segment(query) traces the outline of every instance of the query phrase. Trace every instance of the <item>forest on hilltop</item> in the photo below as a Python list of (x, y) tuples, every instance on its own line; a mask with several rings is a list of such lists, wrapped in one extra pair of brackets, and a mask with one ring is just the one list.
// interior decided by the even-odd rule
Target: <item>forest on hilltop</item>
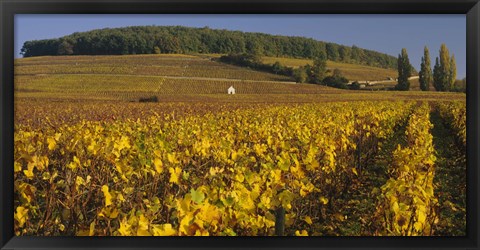
[(131, 26), (133, 27), (99, 29), (86, 32), (77, 32), (60, 38), (29, 41), (25, 41), (20, 53), (25, 57), (52, 55), (116, 55), (139, 54), (165, 54), (176, 53), (180, 54), (203, 53), (218, 53), (223, 54), (248, 52), (266, 56), (303, 58), (315, 58), (324, 53), (330, 61), (351, 63), (386, 68), (397, 68), (397, 57), (370, 50), (363, 49), (356, 46), (347, 46), (315, 40), (311, 38), (274, 35), (259, 33), (255, 33), (205, 28), (194, 28), (179, 26)]

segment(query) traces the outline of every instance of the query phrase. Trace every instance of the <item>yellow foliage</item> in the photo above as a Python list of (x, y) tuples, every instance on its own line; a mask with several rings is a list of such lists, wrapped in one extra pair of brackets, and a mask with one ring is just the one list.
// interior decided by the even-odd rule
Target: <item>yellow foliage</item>
[[(26, 225), (31, 232), (35, 229), (28, 222), (29, 216), (38, 221), (47, 202), (36, 202), (46, 197), (45, 185), (51, 185), (58, 194), (53, 202), (60, 207), (74, 200), (73, 211), (86, 204), (87, 213), (78, 218), (78, 234), (86, 235), (157, 236), (189, 235), (270, 235), (274, 233), (275, 210), (282, 207), (286, 210), (286, 229), (289, 235), (309, 235), (299, 227), (308, 225), (309, 230), (335, 230), (327, 228), (346, 220), (343, 210), (330, 212), (330, 206), (339, 209), (337, 197), (347, 183), (358, 184), (358, 169), (353, 167), (357, 141), (365, 135), (373, 141), (393, 134), (395, 126), (401, 121), (406, 121), (415, 102), (359, 102), (354, 105), (346, 103), (310, 104), (275, 106), (259, 109), (241, 109), (225, 112), (179, 117), (176, 113), (161, 115), (145, 115), (138, 119), (122, 119), (98, 122), (85, 120), (54, 129), (37, 130), (20, 126), (15, 136), (15, 191), (20, 203), (15, 214), (15, 232), (20, 234)], [(417, 150), (421, 145), (430, 145), (430, 138), (419, 128), (429, 128), (426, 117), (417, 116), (410, 126), (407, 146), (394, 151), (394, 164), (391, 178), (377, 193), (379, 197), (378, 213), (385, 212), (388, 219), (385, 224), (390, 231), (381, 233), (387, 235), (402, 235), (409, 224), (405, 218), (413, 218), (411, 225), (419, 235), (427, 231), (432, 216), (434, 197), (431, 182), (435, 160), (431, 149)], [(430, 166), (432, 170), (418, 171), (416, 175), (401, 171), (401, 166), (417, 170), (417, 166)], [(366, 145), (372, 148), (363, 150), (378, 150), (376, 143)], [(325, 224), (317, 224), (326, 213)], [(61, 229), (65, 222), (59, 221), (56, 228)], [(102, 203), (99, 208), (90, 205)], [(187, 115), (194, 111), (186, 109)], [(52, 214), (62, 214), (60, 210)]]
[(49, 150), (53, 150), (55, 148), (56, 144), (56, 140), (53, 138), (47, 138), (48, 148)]
[(121, 236), (130, 236), (131, 234), (131, 226), (126, 219), (125, 217), (120, 223), (120, 225), (118, 231), (119, 232)]
[(169, 168), (170, 176), (169, 182), (177, 184), (179, 184), (179, 178), (182, 171), (182, 169), (178, 167), (171, 167)]
[(23, 171), (23, 172), (28, 179), (32, 179), (34, 176), (33, 170), (34, 170), (35, 165), (32, 163), (28, 163), (27, 168), (28, 169)]
[(174, 229), (173, 228), (171, 224), (165, 224), (161, 225), (152, 225), (152, 230), (153, 236), (173, 236), (177, 235), (177, 231)]
[(296, 230), (295, 233), (296, 236), (308, 236), (308, 232), (306, 230), (302, 230), (301, 232), (298, 230)]
[(94, 236), (95, 234), (95, 225), (96, 225), (95, 221), (94, 221), (90, 223), (89, 232), (89, 236)]
[(324, 197), (320, 197), (319, 199), (322, 204), (324, 205), (328, 204), (329, 201), (328, 198)]
[(307, 224), (311, 225), (313, 223), (311, 217), (309, 216), (305, 216), (304, 220)]
[(28, 219), (28, 214), (29, 210), (27, 208), (20, 206), (16, 208), (16, 213), (15, 211), (14, 219), (18, 222), (18, 226), (21, 228), (22, 228)]
[(158, 158), (157, 157), (154, 161), (154, 164), (156, 172), (160, 174), (163, 172), (163, 162)]
[(107, 185), (103, 185), (102, 187), (102, 191), (104, 195), (105, 201), (105, 206), (110, 206), (112, 203), (112, 197), (109, 191), (109, 189)]
[(150, 223), (146, 217), (142, 214), (139, 218), (138, 221), (138, 227), (137, 231), (136, 236), (152, 236), (149, 231), (149, 225)]

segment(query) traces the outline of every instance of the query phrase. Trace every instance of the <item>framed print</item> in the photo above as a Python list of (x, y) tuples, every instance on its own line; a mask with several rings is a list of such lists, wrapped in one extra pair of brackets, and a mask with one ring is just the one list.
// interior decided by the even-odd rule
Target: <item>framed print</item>
[(107, 249), (123, 248), (188, 249), (235, 248), (242, 249), (283, 248), (287, 249), (422, 248), (478, 249), (478, 205), (479, 9), (478, 1), (247, 1), (41, 1), (5, 1), (1, 3), (2, 31), (1, 104), (0, 237), (1, 249)]

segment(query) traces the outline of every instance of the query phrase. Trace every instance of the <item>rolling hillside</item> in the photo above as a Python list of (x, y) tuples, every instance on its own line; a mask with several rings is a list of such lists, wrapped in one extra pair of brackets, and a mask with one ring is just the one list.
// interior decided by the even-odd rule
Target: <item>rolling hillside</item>
[(253, 52), (268, 56), (302, 58), (316, 58), (323, 54), (329, 60), (338, 62), (349, 61), (364, 65), (395, 69), (397, 64), (397, 57), (375, 51), (360, 48), (354, 45), (352, 47), (329, 42), (319, 41), (311, 38), (274, 35), (262, 33), (254, 33), (221, 29), (197, 28), (178, 26), (129, 26), (131, 27), (98, 29), (85, 32), (77, 32), (63, 37), (51, 39), (28, 41), (24, 42), (21, 52), (24, 57), (29, 57), (53, 55), (124, 55), (147, 54), (195, 54), (220, 53), (220, 54)]
[(99, 99), (117, 99), (135, 101), (142, 97), (154, 95), (224, 94), (226, 94), (228, 87), (235, 86), (237, 94), (315, 94), (341, 91), (333, 88), (308, 84), (296, 84), (288, 77), (267, 73), (255, 71), (240, 67), (219, 63), (203, 57), (180, 55), (131, 55), (127, 56), (76, 56), (38, 57), (17, 59), (15, 63), (15, 88), (17, 97), (53, 97)]
[[(219, 54), (199, 55), (163, 54), (157, 55), (95, 56), (53, 56), (22, 58), (15, 61), (15, 96), (22, 98), (47, 98), (77, 100), (110, 100), (137, 101), (141, 98), (160, 96), (162, 101), (195, 100), (206, 100), (200, 95), (209, 95), (207, 99), (215, 100), (227, 97), (227, 90), (230, 86), (234, 86), (238, 97), (229, 97), (228, 100), (245, 101), (245, 102), (272, 101), (290, 102), (297, 99), (302, 101), (335, 100), (346, 98), (345, 100), (370, 98), (365, 96), (358, 96), (358, 91), (336, 89), (329, 87), (310, 84), (295, 84), (289, 77), (268, 73), (256, 71), (246, 68), (220, 63), (212, 59), (220, 56)], [(338, 68), (350, 79), (359, 79), (382, 80), (397, 72), (379, 68), (328, 61), (327, 66), (331, 69)], [(293, 67), (311, 62), (307, 60), (284, 58), (264, 57), (264, 63), (271, 63), (277, 61)], [(368, 92), (388, 89), (395, 86), (396, 82), (368, 86), (359, 92)], [(411, 90), (419, 90), (418, 80), (411, 80)], [(381, 99), (387, 99), (400, 93), (393, 93), (383, 92)], [(431, 96), (438, 93), (414, 93), (415, 98), (419, 95)], [(188, 97), (179, 99), (180, 94)]]
[(216, 78), (271, 81), (292, 81), (288, 77), (254, 71), (244, 69), (240, 67), (217, 63), (206, 58), (184, 55), (129, 55), (125, 56), (57, 56), (53, 57), (49, 56), (18, 59), (15, 63), (15, 75), (22, 75), (61, 74), (100, 74), (123, 75), (150, 76), (163, 76), (196, 78)]

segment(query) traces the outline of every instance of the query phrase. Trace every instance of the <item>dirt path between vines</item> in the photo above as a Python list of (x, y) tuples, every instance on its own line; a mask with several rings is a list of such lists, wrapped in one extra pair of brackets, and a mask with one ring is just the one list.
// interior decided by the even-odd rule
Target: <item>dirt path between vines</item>
[(434, 126), (431, 132), (433, 136), (433, 141), (437, 159), (434, 181), (435, 195), (438, 199), (439, 203), (437, 214), (439, 218), (439, 222), (434, 228), (435, 230), (434, 235), (447, 236), (466, 236), (466, 153), (462, 147), (456, 143), (454, 133), (447, 127), (439, 113), (434, 109), (431, 113), (431, 121)]

